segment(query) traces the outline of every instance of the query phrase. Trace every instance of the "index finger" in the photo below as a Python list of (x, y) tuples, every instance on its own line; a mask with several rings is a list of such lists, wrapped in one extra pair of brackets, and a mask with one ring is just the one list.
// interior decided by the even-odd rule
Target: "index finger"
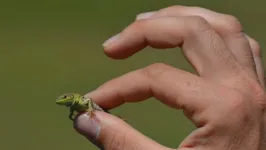
[[(137, 102), (153, 97), (171, 107), (178, 109), (182, 109), (186, 112), (192, 116), (198, 112), (204, 109), (209, 106), (213, 103), (213, 99), (218, 99), (220, 96), (214, 91), (216, 88), (196, 75), (162, 64), (155, 64), (146, 68), (131, 72), (122, 76), (112, 80), (104, 84), (94, 91), (86, 95), (94, 100), (97, 104), (106, 109), (110, 109), (118, 106), (125, 103)], [(200, 123), (196, 123), (199, 125)]]

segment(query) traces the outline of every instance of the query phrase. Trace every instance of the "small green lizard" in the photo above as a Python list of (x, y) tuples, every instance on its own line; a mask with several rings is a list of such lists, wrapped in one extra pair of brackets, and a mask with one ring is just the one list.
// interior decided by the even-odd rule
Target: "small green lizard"
[(77, 93), (67, 93), (62, 95), (56, 100), (56, 104), (65, 106), (70, 108), (69, 119), (73, 121), (75, 117), (74, 112), (80, 113), (85, 112), (87, 112), (90, 117), (93, 117), (93, 111), (97, 110), (99, 111), (103, 111), (109, 113), (108, 111), (103, 109), (89, 98), (85, 98), (87, 97), (81, 95)]

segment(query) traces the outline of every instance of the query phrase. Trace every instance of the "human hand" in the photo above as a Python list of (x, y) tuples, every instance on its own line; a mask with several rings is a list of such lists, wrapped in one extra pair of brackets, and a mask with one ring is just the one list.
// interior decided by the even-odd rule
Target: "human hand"
[[(117, 59), (125, 59), (147, 46), (158, 48), (170, 48), (181, 47), (186, 57), (198, 73), (197, 75), (184, 71), (162, 63), (153, 64), (147, 67), (129, 73), (107, 82), (94, 91), (86, 95), (91, 98), (98, 104), (104, 108), (109, 109), (120, 106), (124, 103), (141, 101), (150, 97), (154, 97), (167, 105), (176, 109), (182, 109), (184, 113), (195, 125), (197, 129), (184, 139), (177, 149), (182, 150), (261, 150), (266, 148), (265, 103), (265, 93), (264, 72), (261, 61), (259, 45), (255, 40), (243, 33), (241, 25), (237, 19), (231, 16), (196, 7), (174, 6), (157, 11), (139, 15), (136, 20), (119, 34), (104, 44), (105, 52), (108, 56)], [(97, 121), (92, 121), (88, 116), (84, 115), (79, 116), (75, 122), (75, 127), (77, 131), (102, 148), (108, 150), (120, 150), (124, 149), (129, 150), (164, 150), (171, 149), (160, 144), (148, 138), (117, 117), (111, 115), (103, 112), (95, 112)]]

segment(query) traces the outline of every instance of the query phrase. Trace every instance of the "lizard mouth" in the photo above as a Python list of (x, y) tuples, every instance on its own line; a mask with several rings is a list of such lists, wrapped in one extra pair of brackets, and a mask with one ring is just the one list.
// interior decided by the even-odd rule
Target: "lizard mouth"
[(72, 102), (67, 100), (61, 99), (60, 100), (56, 100), (56, 104), (61, 105), (68, 107), (70, 107), (72, 104)]
[(61, 105), (65, 105), (65, 101), (63, 100), (56, 100), (56, 104)]

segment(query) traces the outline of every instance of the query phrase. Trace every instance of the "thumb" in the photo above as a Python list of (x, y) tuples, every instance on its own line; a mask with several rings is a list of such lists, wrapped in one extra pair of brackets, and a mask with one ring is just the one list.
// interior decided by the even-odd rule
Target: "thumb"
[(81, 134), (87, 138), (93, 143), (100, 148), (106, 150), (150, 150), (148, 149), (157, 150), (163, 150), (168, 149), (145, 136), (133, 128), (125, 122), (119, 118), (111, 115), (105, 112), (95, 111), (92, 119), (88, 115), (84, 114), (77, 117), (74, 123), (75, 129)]

